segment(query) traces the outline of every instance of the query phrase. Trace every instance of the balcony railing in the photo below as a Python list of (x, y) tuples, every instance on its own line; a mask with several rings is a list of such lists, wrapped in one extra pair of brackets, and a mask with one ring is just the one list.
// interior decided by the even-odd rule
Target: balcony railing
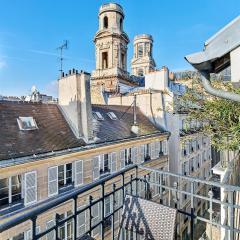
[[(196, 230), (200, 221), (211, 228), (216, 227), (225, 230), (225, 239), (234, 239), (240, 233), (240, 229), (235, 220), (234, 216), (240, 218), (236, 214), (240, 212), (240, 203), (235, 201), (235, 196), (240, 193), (240, 188), (238, 187), (200, 179), (193, 177), (158, 170), (142, 165), (131, 165), (125, 169), (83, 186), (72, 190), (56, 197), (32, 206), (30, 210), (24, 209), (16, 214), (11, 214), (4, 216), (0, 219), (0, 237), (5, 236), (4, 232), (9, 230), (25, 222), (31, 222), (31, 239), (39, 239), (54, 231), (55, 239), (60, 239), (59, 232), (59, 228), (70, 221), (73, 223), (73, 228), (72, 239), (81, 239), (77, 231), (78, 227), (77, 222), (78, 215), (87, 211), (89, 215), (89, 221), (84, 233), (86, 235), (93, 236), (96, 228), (100, 229), (98, 236), (99, 239), (115, 239), (119, 233), (119, 222), (115, 221), (116, 213), (120, 213), (123, 207), (124, 198), (126, 193), (140, 197), (176, 208), (178, 212), (178, 215), (182, 215), (186, 221), (190, 221), (190, 230), (189, 239), (195, 239), (199, 234), (199, 238), (203, 233)], [(71, 201), (73, 208), (73, 213), (64, 218), (60, 218), (58, 213), (56, 213), (55, 222), (52, 226), (47, 229), (37, 233), (36, 231), (38, 218), (49, 211)], [(215, 211), (215, 205), (219, 205), (219, 209), (224, 208), (227, 217), (221, 222), (214, 221)], [(206, 210), (206, 214), (200, 214), (195, 211), (194, 204), (196, 201), (205, 203), (203, 205), (208, 206)], [(215, 197), (212, 189), (216, 188), (223, 189), (225, 193), (228, 197), (221, 201)], [(190, 209), (184, 210), (180, 203), (180, 196), (187, 196), (190, 200)], [(97, 221), (93, 221), (93, 208), (97, 203), (101, 203), (100, 216)], [(111, 210), (106, 216), (104, 203), (108, 197), (112, 197)], [(83, 195), (88, 196), (88, 203), (79, 210), (78, 201)], [(118, 191), (122, 191), (121, 204), (116, 204), (115, 197)], [(181, 184), (182, 180), (189, 183), (191, 189), (182, 190)], [(179, 222), (176, 234), (176, 240), (181, 232), (181, 222)], [(203, 193), (199, 193), (195, 190), (200, 183), (203, 187)], [(211, 230), (208, 237), (213, 239), (213, 231)], [(96, 198), (95, 193), (97, 188), (100, 195)], [(156, 174), (153, 182), (151, 176), (152, 174)]]

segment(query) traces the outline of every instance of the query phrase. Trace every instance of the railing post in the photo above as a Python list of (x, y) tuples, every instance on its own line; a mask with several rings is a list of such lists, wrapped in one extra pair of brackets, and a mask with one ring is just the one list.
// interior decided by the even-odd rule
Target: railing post
[(144, 175), (144, 187), (145, 199), (147, 199), (147, 184), (146, 175)]
[(160, 187), (159, 185), (160, 199), (160, 204), (164, 203), (163, 202), (163, 197), (162, 184), (163, 180), (162, 182), (163, 178), (162, 180), (163, 176), (162, 173), (159, 173), (159, 183)]
[(90, 205), (89, 210), (89, 220), (90, 218), (89, 226), (90, 236), (92, 236), (92, 217), (93, 219), (92, 212), (92, 202), (93, 198), (90, 194), (89, 199), (89, 207)]
[(36, 223), (37, 217), (33, 217), (31, 220), (32, 222), (32, 239), (35, 240), (36, 238)]
[(114, 240), (114, 226), (115, 220), (114, 222), (115, 218), (114, 216), (115, 204), (115, 196), (116, 186), (117, 185), (113, 184), (113, 195), (112, 208), (113, 212), (112, 219), (112, 240)]
[(125, 182), (124, 173), (122, 173), (122, 198), (124, 204), (125, 194)]
[(231, 190), (229, 190), (228, 193), (228, 203), (230, 204), (229, 208), (229, 212), (228, 216), (230, 229), (229, 239), (234, 239), (234, 214), (233, 203), (234, 205), (233, 198), (233, 193), (235, 193)]
[(194, 190), (194, 183), (195, 182), (191, 181), (191, 229), (190, 227), (191, 231), (191, 239), (193, 240), (194, 238), (194, 196), (193, 198)]
[(133, 193), (132, 185), (133, 179), (133, 175), (131, 173), (130, 178), (130, 194), (133, 195), (133, 194), (132, 191)]
[(136, 184), (136, 196), (138, 196), (138, 191), (139, 193), (138, 189), (139, 185), (138, 187), (139, 184), (138, 183), (139, 179), (138, 181), (138, 167), (136, 166), (135, 174), (136, 176), (136, 182), (135, 180)]
[(59, 235), (58, 230), (59, 225), (60, 215), (57, 213), (55, 216), (55, 232), (56, 240), (59, 240), (59, 236), (57, 235)]
[(101, 194), (102, 199), (101, 204), (102, 202), (102, 206), (101, 210), (102, 208), (101, 219), (102, 220), (101, 227), (101, 239), (103, 240), (104, 238), (104, 210), (105, 212), (104, 208), (104, 204), (105, 190), (105, 186), (104, 182), (101, 186), (102, 193)]
[(208, 209), (209, 214), (210, 226), (210, 239), (212, 239), (212, 229), (213, 215), (213, 201), (212, 203), (213, 197), (213, 192), (210, 190), (208, 193), (210, 199), (209, 202), (209, 211)]
[(74, 239), (77, 239), (77, 209), (78, 211), (77, 206), (77, 198), (79, 197), (75, 196), (74, 199)]

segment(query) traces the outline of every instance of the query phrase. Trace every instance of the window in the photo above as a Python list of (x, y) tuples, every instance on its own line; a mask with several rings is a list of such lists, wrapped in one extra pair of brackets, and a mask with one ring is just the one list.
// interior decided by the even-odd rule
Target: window
[(133, 163), (132, 160), (132, 155), (131, 148), (127, 148), (129, 149), (125, 149), (125, 165), (128, 165)]
[(138, 77), (139, 76), (143, 76), (144, 74), (144, 72), (142, 68), (139, 68), (137, 72)]
[(103, 154), (100, 160), (100, 174), (108, 173), (110, 172), (109, 165), (109, 161), (110, 163), (109, 158), (109, 154)]
[(110, 119), (115, 120), (117, 120), (118, 119), (114, 112), (108, 112), (107, 115), (108, 115)]
[[(54, 240), (55, 238), (55, 231), (53, 230), (46, 235), (46, 240)], [(46, 229), (49, 229), (55, 225), (55, 221), (54, 220), (50, 220), (46, 222)]]
[(145, 144), (144, 147), (144, 153), (145, 161), (150, 160), (150, 144)]
[(108, 67), (108, 53), (106, 52), (102, 52), (102, 69), (107, 69)]
[(120, 24), (120, 29), (122, 32), (123, 28), (123, 19), (121, 17), (119, 22)]
[(103, 24), (104, 28), (108, 28), (108, 17), (106, 15), (103, 19)]
[(100, 112), (93, 112), (93, 117), (97, 120), (101, 121), (105, 119), (104, 118)]
[[(72, 219), (68, 221), (63, 224), (64, 225), (59, 226), (58, 231), (59, 239), (66, 240), (72, 240), (73, 238), (73, 219)], [(60, 220), (62, 220), (70, 216), (73, 213), (70, 211), (67, 212), (60, 215)]]
[(139, 44), (138, 45), (138, 56), (139, 58), (143, 57), (143, 44), (141, 43)]
[(21, 175), (17, 175), (8, 178), (0, 179), (0, 208), (2, 208), (7, 206), (10, 204), (15, 204), (21, 202), (22, 181), (22, 179)]
[(125, 54), (123, 53), (121, 53), (121, 65), (124, 70), (125, 68)]
[(34, 130), (38, 128), (36, 122), (33, 118), (34, 117), (20, 117), (18, 118), (17, 119), (18, 125), (20, 130)]
[(69, 164), (66, 164), (58, 166), (58, 188), (60, 189), (67, 186), (71, 185), (73, 183), (72, 176), (72, 163), (67, 163)]

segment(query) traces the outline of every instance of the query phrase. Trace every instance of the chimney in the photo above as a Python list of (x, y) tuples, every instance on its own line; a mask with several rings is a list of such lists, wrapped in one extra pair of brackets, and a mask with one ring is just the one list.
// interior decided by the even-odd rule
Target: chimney
[(77, 138), (83, 138), (87, 143), (93, 140), (92, 112), (90, 90), (90, 73), (81, 72), (77, 74), (70, 74), (64, 78), (59, 79), (59, 105), (62, 112), (69, 125)]

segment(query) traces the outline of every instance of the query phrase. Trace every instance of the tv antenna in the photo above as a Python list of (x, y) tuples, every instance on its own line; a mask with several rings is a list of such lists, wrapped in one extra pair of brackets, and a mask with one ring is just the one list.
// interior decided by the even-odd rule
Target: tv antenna
[(62, 45), (61, 45), (56, 49), (59, 50), (60, 50), (60, 59), (59, 57), (60, 61), (60, 71), (59, 69), (60, 73), (60, 77), (62, 76), (63, 70), (63, 59), (64, 61), (63, 55), (63, 51), (64, 49), (68, 49), (69, 44), (68, 40), (65, 40)]

